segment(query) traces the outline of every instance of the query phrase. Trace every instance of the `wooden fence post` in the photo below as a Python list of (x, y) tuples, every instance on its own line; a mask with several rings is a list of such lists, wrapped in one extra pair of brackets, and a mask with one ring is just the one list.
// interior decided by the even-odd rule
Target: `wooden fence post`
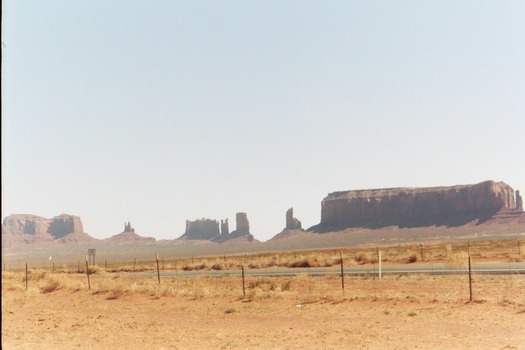
[(470, 246), (470, 242), (468, 242), (468, 264), (469, 282), (469, 286), (470, 302), (474, 301), (473, 300), (472, 289), (472, 282), (471, 263)]
[(26, 292), (28, 289), (28, 269), (27, 260), (25, 263), (25, 276)]
[(341, 278), (342, 289), (343, 295), (343, 299), (345, 296), (345, 290), (344, 279), (344, 275), (343, 260), (342, 253), (340, 250), (340, 260)]
[(158, 277), (158, 282), (160, 285), (160, 275), (159, 264), (158, 253), (156, 256), (157, 275)]
[(243, 293), (243, 297), (246, 297), (245, 288), (245, 281), (244, 266), (241, 266), (242, 276)]

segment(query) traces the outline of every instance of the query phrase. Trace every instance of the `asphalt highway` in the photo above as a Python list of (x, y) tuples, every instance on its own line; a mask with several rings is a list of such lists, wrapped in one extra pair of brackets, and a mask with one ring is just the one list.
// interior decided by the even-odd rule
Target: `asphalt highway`
[[(385, 265), (381, 266), (381, 275), (390, 275), (425, 274), (440, 275), (463, 274), (468, 273), (468, 266), (464, 266), (441, 264), (406, 264), (402, 265)], [(252, 269), (245, 269), (243, 273), (247, 276), (293, 276), (302, 274), (311, 275), (320, 275), (341, 274), (341, 270), (340, 266), (334, 266), (330, 267), (292, 268), (274, 268)], [(472, 265), (472, 273), (477, 274), (488, 274), (503, 275), (508, 274), (525, 275), (525, 262), (498, 262), (496, 263), (478, 263)], [(226, 276), (240, 276), (243, 272), (239, 269), (233, 270), (209, 270), (187, 271), (160, 271), (160, 278), (192, 277), (207, 276), (215, 277)], [(379, 264), (368, 265), (345, 267), (343, 269), (345, 275), (353, 276), (360, 275), (379, 275)], [(118, 275), (124, 276), (124, 275), (144, 278), (153, 277), (157, 277), (157, 271), (153, 272), (139, 272), (119, 273)], [(95, 276), (106, 277), (114, 276), (116, 274), (104, 274)]]

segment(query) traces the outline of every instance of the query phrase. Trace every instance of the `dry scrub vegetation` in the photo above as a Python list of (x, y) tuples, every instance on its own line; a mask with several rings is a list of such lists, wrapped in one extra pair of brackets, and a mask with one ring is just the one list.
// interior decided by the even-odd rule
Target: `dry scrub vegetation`
[[(105, 349), (113, 347), (131, 349), (293, 349), (344, 349), (351, 348), (374, 349), (430, 348), (437, 349), (525, 349), (525, 275), (473, 275), (473, 302), (469, 303), (469, 287), (467, 274), (439, 276), (421, 274), (385, 276), (379, 280), (375, 275), (345, 276), (344, 291), (340, 275), (314, 276), (303, 270), (294, 276), (245, 276), (245, 294), (241, 276), (227, 272), (241, 267), (265, 269), (271, 272), (273, 267), (334, 266), (343, 261), (345, 266), (374, 263), (377, 258), (377, 248), (360, 249), (309, 251), (179, 259), (160, 261), (163, 270), (181, 271), (170, 278), (142, 277), (125, 271), (154, 271), (157, 261), (124, 263), (90, 267), (90, 289), (85, 272), (77, 266), (58, 266), (54, 269), (28, 268), (26, 289), (25, 269), (2, 270), (2, 348), (61, 349)], [(383, 262), (404, 263), (438, 262), (452, 265), (465, 264), (466, 245), (443, 244), (434, 246), (424, 245), (422, 260), (418, 246), (381, 247)], [(521, 258), (515, 241), (471, 244), (471, 255), (478, 261), (488, 260), (515, 261)], [(184, 277), (183, 270), (208, 270), (198, 277)]]
[[(375, 275), (365, 273), (360, 276), (344, 276), (345, 287), (343, 291), (341, 275), (318, 276), (302, 273), (295, 276), (277, 277), (270, 274), (266, 276), (246, 276), (244, 291), (241, 276), (225, 274), (217, 276), (185, 277), (181, 275), (169, 278), (162, 278), (159, 284), (156, 278), (139, 278), (132, 275), (91, 275), (89, 287), (86, 275), (47, 271), (36, 269), (28, 269), (28, 294), (46, 294), (60, 290), (73, 293), (83, 290), (95, 295), (103, 295), (108, 301), (126, 296), (141, 295), (155, 298), (172, 297), (194, 300), (217, 297), (248, 301), (277, 298), (287, 298), (299, 303), (306, 303), (323, 301), (338, 302), (362, 299), (385, 300), (391, 301), (408, 299), (416, 301), (433, 302), (456, 302), (469, 300), (469, 287), (467, 274), (440, 276), (422, 274), (402, 275), (387, 275), (380, 279)], [(525, 306), (525, 276), (517, 274), (511, 275), (473, 275), (473, 290), (474, 302), (489, 302), (510, 304), (520, 307)], [(26, 287), (24, 270), (4, 271), (2, 275), (2, 291), (23, 291)]]
[[(282, 267), (286, 268), (327, 267), (338, 266), (343, 258), (344, 266), (370, 265), (379, 263), (379, 251), (381, 251), (381, 261), (384, 265), (393, 264), (428, 263), (440, 263), (458, 266), (466, 266), (468, 253), (470, 245), (470, 256), (474, 262), (523, 262), (525, 255), (525, 241), (513, 240), (463, 242), (447, 243), (418, 244), (356, 248), (345, 248), (314, 250), (256, 253), (241, 255), (195, 257), (171, 259), (158, 258), (161, 271), (201, 271), (206, 270), (221, 271), (247, 269), (268, 269)], [(105, 263), (89, 267), (91, 274), (104, 273), (145, 272), (156, 270), (156, 264), (154, 259), (147, 261), (110, 262), (111, 256)], [(58, 266), (53, 269), (57, 272), (85, 273), (85, 265), (75, 264)]]

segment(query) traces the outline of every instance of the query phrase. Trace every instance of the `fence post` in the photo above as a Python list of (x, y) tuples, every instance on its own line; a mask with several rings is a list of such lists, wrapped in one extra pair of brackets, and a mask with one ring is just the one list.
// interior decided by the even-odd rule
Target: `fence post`
[(160, 285), (160, 275), (159, 264), (158, 253), (156, 256), (157, 275), (158, 277), (158, 282)]
[(420, 244), (420, 252), (421, 260), (425, 259), (424, 258), (423, 251), (423, 244)]
[(243, 297), (246, 297), (245, 288), (245, 281), (244, 266), (241, 266), (242, 277), (243, 293)]
[(379, 251), (379, 273), (378, 275), (380, 280), (382, 277), (382, 251)]
[(27, 260), (25, 263), (25, 276), (26, 292), (28, 289), (28, 269)]
[(468, 263), (469, 281), (469, 286), (470, 302), (474, 301), (473, 300), (472, 291), (472, 282), (471, 263), (470, 246), (470, 242), (468, 242)]
[(342, 289), (343, 295), (343, 299), (345, 296), (345, 290), (344, 279), (344, 275), (343, 260), (342, 253), (340, 250), (340, 261), (341, 277)]
[(136, 272), (136, 256), (134, 259), (134, 264), (133, 267), (134, 265), (133, 271)]
[(89, 271), (88, 260), (88, 256), (86, 256), (86, 271), (88, 283), (88, 290), (90, 290), (90, 282)]

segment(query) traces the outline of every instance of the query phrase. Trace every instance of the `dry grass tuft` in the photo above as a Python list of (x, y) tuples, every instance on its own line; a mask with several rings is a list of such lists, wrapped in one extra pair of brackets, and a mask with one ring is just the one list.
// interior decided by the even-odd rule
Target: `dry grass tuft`
[(58, 277), (54, 276), (50, 276), (52, 277), (47, 278), (44, 285), (40, 288), (41, 292), (45, 294), (50, 293), (62, 288), (63, 286), (61, 281)]

